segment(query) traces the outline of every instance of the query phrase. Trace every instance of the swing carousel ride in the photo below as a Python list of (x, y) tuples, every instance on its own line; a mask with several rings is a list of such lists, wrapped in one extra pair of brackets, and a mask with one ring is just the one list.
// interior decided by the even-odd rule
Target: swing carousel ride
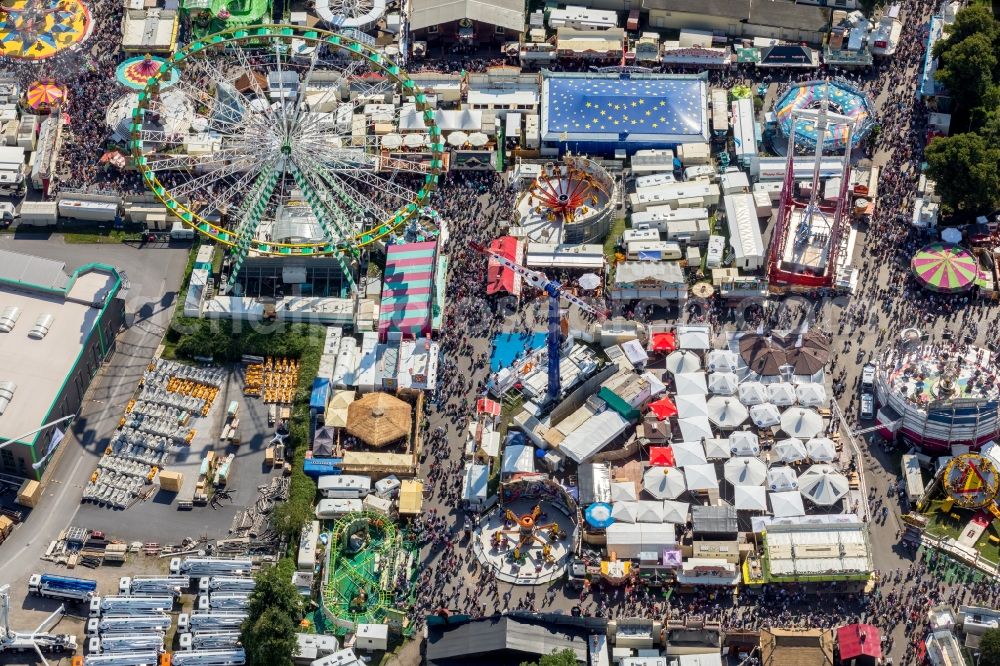
[[(539, 524), (538, 520), (542, 513), (540, 505), (536, 504), (530, 512), (518, 516), (508, 508), (505, 512), (505, 524), (514, 527), (501, 529), (493, 533), (491, 540), (494, 548), (501, 548), (507, 545), (509, 536), (515, 538), (517, 542), (512, 552), (513, 560), (520, 560), (525, 550), (539, 544), (542, 548), (542, 556), (546, 563), (553, 564), (555, 560), (552, 554), (551, 543), (564, 539), (566, 535), (557, 522)], [(547, 535), (548, 539), (542, 538), (542, 534)]]
[(986, 509), (1000, 519), (1000, 510), (997, 506), (997, 498), (1000, 493), (1000, 474), (995, 463), (989, 458), (978, 453), (966, 453), (955, 457), (946, 465), (942, 478), (942, 482), (946, 494), (958, 506), (968, 509)]
[(567, 156), (562, 163), (547, 163), (538, 167), (538, 173), (523, 190), (517, 205), (521, 225), (533, 241), (552, 243), (581, 243), (600, 242), (607, 235), (613, 211), (616, 191), (615, 181), (607, 171), (594, 161), (581, 157)]

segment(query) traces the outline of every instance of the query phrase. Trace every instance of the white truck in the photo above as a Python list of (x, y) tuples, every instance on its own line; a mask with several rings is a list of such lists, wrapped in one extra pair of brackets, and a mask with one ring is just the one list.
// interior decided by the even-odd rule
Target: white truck
[(242, 612), (200, 612), (196, 611), (191, 613), (182, 613), (178, 615), (177, 628), (178, 633), (213, 633), (223, 631), (239, 631), (247, 615)]
[(249, 575), (252, 570), (252, 561), (248, 559), (201, 558), (172, 558), (170, 564), (170, 575), (185, 575), (196, 578), (226, 575), (234, 576)]
[(249, 606), (249, 598), (248, 593), (234, 592), (219, 592), (221, 593), (203, 594), (198, 596), (197, 603), (197, 608), (201, 611), (217, 610), (228, 611), (241, 611), (245, 609)]
[(93, 580), (46, 574), (34, 574), (29, 578), (28, 587), (29, 593), (36, 596), (59, 599), (76, 602), (88, 601), (96, 594), (97, 582)]
[(199, 593), (220, 592), (251, 592), (255, 587), (256, 582), (254, 578), (235, 576), (213, 576), (201, 578), (199, 582)]
[(192, 584), (189, 576), (143, 576), (129, 577), (120, 577), (119, 594), (124, 595), (163, 595), (168, 594), (177, 597)]
[(88, 619), (86, 629), (87, 635), (131, 634), (138, 633), (167, 633), (172, 623), (171, 616), (164, 614), (157, 615), (127, 616), (112, 616)]
[(90, 600), (90, 617), (111, 616), (120, 616), (153, 615), (164, 613), (168, 613), (172, 610), (175, 599), (171, 596), (150, 596), (146, 597), (118, 596), (107, 596), (103, 597), (95, 597)]

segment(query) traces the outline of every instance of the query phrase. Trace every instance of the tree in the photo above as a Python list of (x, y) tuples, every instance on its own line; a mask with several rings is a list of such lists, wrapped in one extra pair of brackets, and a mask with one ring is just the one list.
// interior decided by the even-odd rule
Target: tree
[(554, 652), (548, 655), (541, 656), (537, 662), (522, 662), (519, 666), (576, 666), (578, 662), (572, 649), (566, 649), (559, 652)]
[(291, 666), (297, 648), (295, 635), (297, 624), (302, 616), (302, 600), (291, 581), (291, 567), (280, 564), (260, 571), (256, 577), (256, 585), (250, 596), (247, 611), (247, 617), (242, 626), (241, 639), (248, 656), (248, 663), (266, 666)]
[(312, 497), (310, 497), (308, 505), (301, 502), (289, 500), (277, 506), (272, 515), (272, 524), (277, 531), (287, 538), (296, 539), (304, 527), (313, 519), (312, 506)]
[(290, 666), (294, 664), (293, 657), (297, 651), (296, 628), (291, 619), (277, 607), (270, 607), (248, 628), (244, 627), (241, 639), (247, 654), (247, 662), (256, 666)]
[(975, 133), (966, 133), (952, 136), (935, 138), (928, 146), (925, 153), (929, 176), (936, 181), (936, 191), (941, 197), (944, 204), (954, 212), (962, 212), (968, 215), (990, 211), (1000, 203), (1000, 148), (990, 144), (981, 136)]
[(979, 646), (980, 656), (977, 666), (1000, 666), (1000, 629), (989, 629), (981, 635)]
[(964, 101), (961, 105), (967, 109), (977, 107), (993, 81), (993, 71), (999, 65), (993, 42), (987, 34), (976, 33), (941, 52), (939, 68), (935, 76), (952, 94), (953, 99)]
[(992, 40), (1000, 36), (1000, 23), (995, 18), (991, 7), (983, 4), (969, 5), (957, 13), (954, 22), (948, 29), (947, 43), (954, 44), (976, 34), (984, 34)]

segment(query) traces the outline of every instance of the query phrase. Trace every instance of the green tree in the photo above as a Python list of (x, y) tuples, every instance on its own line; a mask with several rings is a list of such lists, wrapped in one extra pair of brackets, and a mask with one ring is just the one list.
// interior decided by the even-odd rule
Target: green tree
[(307, 524), (313, 519), (312, 502), (315, 494), (313, 490), (306, 504), (293, 498), (277, 506), (272, 515), (272, 524), (277, 531), (287, 538), (296, 539)]
[(936, 190), (945, 205), (953, 212), (971, 214), (990, 211), (1000, 202), (1000, 148), (990, 144), (981, 136), (975, 133), (966, 133), (952, 136), (935, 138), (928, 146), (925, 153), (929, 176), (937, 182)]
[(875, 9), (879, 6), (884, 3), (884, 0), (860, 0), (858, 4), (865, 16), (871, 16)]
[(256, 666), (293, 666), (293, 657), (297, 651), (296, 628), (291, 619), (277, 607), (272, 607), (265, 610), (248, 629), (244, 628), (242, 639), (247, 655), (247, 662)]
[(297, 623), (302, 616), (302, 603), (301, 598), (291, 581), (290, 573), (286, 567), (274, 566), (262, 570), (257, 574), (255, 587), (249, 598), (249, 603), (247, 608), (248, 620), (254, 620), (262, 616), (267, 609), (276, 608)]
[(552, 653), (548, 655), (544, 655), (536, 662), (522, 662), (519, 666), (576, 666), (578, 662), (572, 649), (566, 649), (561, 651)]
[(980, 650), (980, 657), (978, 662), (978, 666), (1000, 666), (1000, 629), (988, 629), (981, 637), (979, 646)]
[(983, 4), (974, 4), (963, 9), (956, 14), (955, 21), (948, 29), (948, 35), (942, 48), (947, 49), (949, 44), (953, 45), (975, 34), (984, 34), (992, 40), (1000, 36), (1000, 23), (995, 19), (991, 7)]
[(935, 76), (952, 94), (953, 99), (967, 109), (979, 106), (981, 100), (993, 81), (993, 71), (999, 65), (993, 42), (987, 34), (977, 33), (962, 40), (941, 53), (939, 68)]

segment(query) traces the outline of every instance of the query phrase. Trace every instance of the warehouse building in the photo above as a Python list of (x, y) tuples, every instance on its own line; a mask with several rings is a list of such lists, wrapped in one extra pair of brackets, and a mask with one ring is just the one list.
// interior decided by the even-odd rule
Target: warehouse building
[(0, 348), (0, 441), (13, 440), (12, 444), (0, 449), (0, 472), (40, 480), (50, 452), (55, 449), (65, 430), (65, 425), (39, 427), (77, 412), (90, 382), (104, 361), (114, 351), (116, 335), (123, 322), (122, 277), (113, 266), (90, 263), (67, 275), (64, 263), (8, 251), (0, 251), (0, 317), (3, 321)]

